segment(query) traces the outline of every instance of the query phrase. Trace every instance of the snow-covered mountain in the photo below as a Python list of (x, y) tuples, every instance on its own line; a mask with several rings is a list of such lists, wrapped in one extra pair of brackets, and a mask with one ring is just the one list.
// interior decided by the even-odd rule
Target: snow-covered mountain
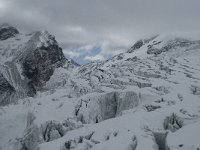
[(66, 60), (63, 55), (62, 50), (58, 45), (54, 37), (47, 32), (37, 32), (30, 34), (22, 34), (13, 27), (3, 25), (0, 30), (4, 37), (0, 41), (0, 55), (1, 59), (0, 72), (0, 95), (0, 137), (0, 150), (51, 150), (148, 150), (196, 150), (200, 149), (200, 51), (200, 40), (192, 39), (187, 37), (167, 35), (159, 35), (146, 39), (139, 40), (126, 52), (115, 56), (107, 61), (87, 64), (80, 66), (70, 60)]
[(58, 45), (56, 40), (54, 36), (50, 35), (47, 31), (36, 32), (29, 34), (22, 34), (15, 28), (7, 24), (5, 24), (0, 27), (0, 89), (0, 105), (5, 105), (12, 102), (16, 102), (17, 99), (26, 97), (27, 96), (34, 96), (38, 90), (40, 90), (43, 85), (49, 80), (51, 76), (54, 72), (55, 68), (65, 65), (76, 66), (76, 64), (71, 62), (64, 57), (62, 50)]

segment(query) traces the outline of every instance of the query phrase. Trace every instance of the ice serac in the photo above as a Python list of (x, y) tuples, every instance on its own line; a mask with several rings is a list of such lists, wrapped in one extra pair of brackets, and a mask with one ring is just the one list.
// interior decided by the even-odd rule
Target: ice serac
[(56, 68), (62, 66), (66, 60), (63, 54), (62, 50), (55, 39), (55, 37), (50, 34), (46, 31), (40, 31), (25, 35), (18, 32), (14, 27), (7, 25), (3, 25), (0, 29), (0, 38), (4, 41), (0, 41), (0, 56), (1, 60), (0, 62), (1, 88), (0, 95), (1, 93), (0, 105), (4, 105), (11, 102), (16, 100), (17, 98), (21, 98), (27, 96), (34, 96), (39, 89), (49, 80), (53, 73)]
[(123, 110), (127, 110), (138, 106), (140, 101), (138, 94), (132, 91), (127, 91), (125, 92), (112, 92), (104, 94), (96, 94), (92, 96), (88, 97), (85, 99), (81, 99), (79, 104), (76, 107), (75, 114), (79, 120), (83, 122), (84, 123), (98, 123), (107, 119), (115, 118), (116, 117), (121, 114)]

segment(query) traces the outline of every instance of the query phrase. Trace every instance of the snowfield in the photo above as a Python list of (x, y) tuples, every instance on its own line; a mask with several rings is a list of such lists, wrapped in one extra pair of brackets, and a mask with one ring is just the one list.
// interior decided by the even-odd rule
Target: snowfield
[[(28, 41), (26, 36), (22, 34), (17, 34), (16, 36), (0, 41), (0, 76), (0, 84), (0, 101), (7, 105), (0, 105), (0, 150), (111, 150), (200, 150), (200, 40), (190, 39), (186, 37), (180, 37), (169, 35), (160, 35), (147, 39), (140, 40), (133, 45), (127, 52), (119, 54), (104, 62), (92, 63), (80, 66), (67, 60), (61, 65), (55, 67), (52, 74), (48, 80), (42, 80), (42, 86), (38, 86), (34, 85), (36, 92), (33, 96), (26, 95), (27, 91), (23, 93), (23, 89), (27, 88), (29, 81), (23, 72), (23, 68), (20, 63), (13, 64), (16, 55), (26, 53), (27, 49), (21, 49), (19, 53), (15, 54), (13, 50), (19, 47), (27, 46)], [(52, 47), (50, 46), (56, 43), (48, 32), (40, 32), (39, 37), (31, 40), (42, 53), (44, 47), (51, 47), (41, 54), (50, 53)], [(9, 65), (8, 64), (18, 71), (15, 75), (11, 76), (12, 72), (6, 74), (4, 67)], [(13, 94), (8, 96), (8, 90), (2, 90), (11, 86), (18, 95), (21, 91), (20, 97)], [(8, 101), (2, 100), (5, 96), (7, 94)], [(49, 63), (54, 67), (54, 63)]]

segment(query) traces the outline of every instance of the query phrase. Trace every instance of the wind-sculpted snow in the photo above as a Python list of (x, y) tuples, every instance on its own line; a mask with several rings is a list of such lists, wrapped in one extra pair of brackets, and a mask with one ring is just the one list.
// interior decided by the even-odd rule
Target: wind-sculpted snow
[(128, 51), (115, 56), (108, 60), (101, 62), (94, 62), (80, 66), (72, 61), (64, 59), (61, 50), (53, 37), (46, 32), (37, 32), (26, 35), (18, 34), (0, 42), (0, 54), (1, 59), (0, 70), (0, 89), (1, 97), (5, 97), (0, 101), (4, 106), (0, 106), (0, 150), (17, 150), (21, 149), (34, 150), (133, 150), (173, 150), (177, 149), (184, 150), (196, 150), (200, 149), (199, 141), (200, 137), (198, 131), (200, 119), (200, 43), (198, 39), (189, 39), (185, 37), (171, 36), (161, 35), (139, 40)]

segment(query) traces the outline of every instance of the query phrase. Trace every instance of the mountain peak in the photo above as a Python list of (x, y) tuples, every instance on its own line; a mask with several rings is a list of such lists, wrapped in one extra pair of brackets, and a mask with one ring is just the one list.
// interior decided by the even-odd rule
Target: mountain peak
[(1, 25), (0, 28), (0, 40), (7, 40), (9, 38), (13, 37), (17, 34), (19, 34), (19, 31), (14, 27), (6, 23), (5, 23)]
[(7, 23), (4, 23), (0, 25), (0, 28), (6, 28), (11, 26), (11, 25)]
[(148, 54), (157, 54), (155, 55), (162, 53), (162, 52), (166, 52), (171, 49), (179, 48), (184, 47), (189, 47), (194, 45), (197, 44), (199, 45), (199, 40), (190, 38), (191, 37), (187, 37), (187, 35), (182, 35), (176, 34), (178, 35), (172, 34), (163, 34), (161, 35), (157, 35), (150, 38), (145, 39), (141, 39), (136, 42), (130, 49), (128, 49), (127, 53), (132, 53), (134, 52), (136, 54), (140, 53), (142, 50), (147, 52), (142, 53), (144, 54), (146, 53)]
[(138, 40), (130, 49), (129, 48), (127, 52), (130, 53), (131, 53), (137, 49), (138, 49), (143, 46), (143, 45), (148, 43), (158, 37), (160, 35), (155, 35), (149, 38), (143, 39)]

